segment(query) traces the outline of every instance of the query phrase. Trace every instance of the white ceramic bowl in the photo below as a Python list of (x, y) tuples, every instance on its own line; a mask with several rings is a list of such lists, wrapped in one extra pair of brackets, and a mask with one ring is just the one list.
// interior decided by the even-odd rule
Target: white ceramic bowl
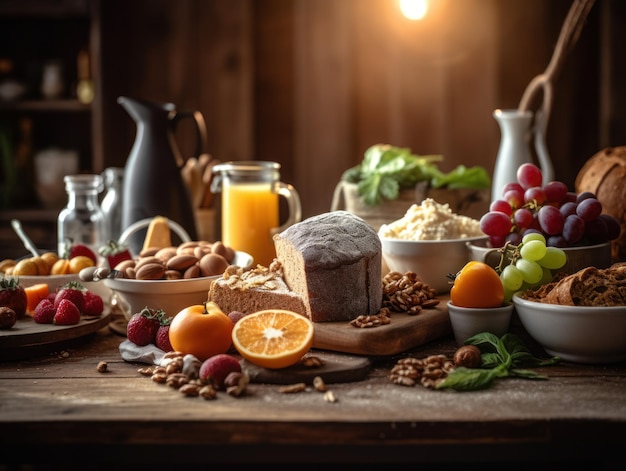
[[(607, 268), (612, 264), (611, 253), (611, 241), (606, 243), (587, 246), (563, 248), (566, 254), (567, 258), (566, 264), (558, 271), (570, 274), (574, 273), (584, 268), (591, 266), (602, 269)], [(472, 241), (467, 243), (470, 259), (487, 263), (494, 267), (499, 264), (501, 254), (494, 248), (488, 247), (487, 243), (487, 239), (479, 241)]]
[(482, 332), (489, 332), (499, 337), (503, 335), (508, 331), (513, 310), (513, 304), (509, 304), (501, 307), (491, 308), (468, 308), (456, 306), (449, 300), (447, 306), (451, 324), (457, 345), (462, 346), (467, 338)]
[(523, 326), (530, 335), (535, 340), (552, 356), (558, 356), (564, 360), (580, 363), (612, 363), (626, 360), (626, 306), (608, 307), (566, 306), (528, 301), (516, 294), (512, 297), (515, 309)]
[[(120, 307), (127, 318), (140, 311), (145, 307), (164, 310), (168, 316), (172, 317), (186, 307), (202, 303), (207, 300), (211, 282), (222, 275), (215, 276), (175, 280), (141, 280), (118, 278), (107, 278), (101, 281), (116, 294), (121, 298), (122, 303)], [(233, 264), (246, 268), (252, 265), (253, 257), (244, 252), (236, 251)]]
[(447, 274), (456, 274), (470, 260), (466, 242), (486, 239), (486, 237), (480, 237), (449, 240), (431, 240), (415, 241), (387, 238), (381, 237), (383, 259), (390, 271), (396, 271), (401, 273), (412, 272), (416, 273), (423, 281), (436, 290), (438, 294), (444, 294), (449, 292), (451, 287)]

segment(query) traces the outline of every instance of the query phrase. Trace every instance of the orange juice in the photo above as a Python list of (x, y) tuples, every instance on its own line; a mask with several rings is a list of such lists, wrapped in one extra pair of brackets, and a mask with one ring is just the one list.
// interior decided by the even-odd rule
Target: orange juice
[(276, 255), (271, 230), (279, 227), (279, 195), (272, 191), (273, 183), (269, 182), (240, 183), (223, 185), (222, 193), (222, 242), (236, 250), (247, 252), (254, 257), (254, 264), (269, 266)]

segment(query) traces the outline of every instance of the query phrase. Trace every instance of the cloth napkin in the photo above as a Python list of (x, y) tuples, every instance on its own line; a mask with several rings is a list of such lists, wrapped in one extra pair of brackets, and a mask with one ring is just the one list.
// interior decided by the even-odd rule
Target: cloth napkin
[(119, 346), (119, 350), (122, 357), (125, 361), (132, 362), (137, 362), (159, 366), (165, 354), (165, 352), (152, 344), (144, 346), (139, 346), (128, 340), (124, 340)]

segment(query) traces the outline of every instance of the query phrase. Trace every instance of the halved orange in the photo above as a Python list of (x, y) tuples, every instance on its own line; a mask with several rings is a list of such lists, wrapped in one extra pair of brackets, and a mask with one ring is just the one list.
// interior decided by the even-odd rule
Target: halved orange
[(27, 298), (27, 314), (33, 315), (36, 307), (39, 302), (47, 297), (49, 293), (49, 287), (47, 283), (39, 283), (24, 288), (25, 293)]
[(237, 351), (247, 360), (259, 366), (274, 369), (284, 368), (297, 363), (312, 347), (314, 328), (312, 321), (298, 313), (289, 310), (269, 309), (246, 315), (235, 324), (232, 333), (233, 344)]

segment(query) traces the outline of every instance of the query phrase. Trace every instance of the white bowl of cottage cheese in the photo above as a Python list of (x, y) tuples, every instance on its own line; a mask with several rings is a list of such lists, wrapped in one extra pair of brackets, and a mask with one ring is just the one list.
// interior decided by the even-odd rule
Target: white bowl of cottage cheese
[(402, 273), (414, 272), (427, 284), (441, 294), (447, 294), (451, 287), (451, 281), (448, 275), (457, 273), (471, 258), (465, 242), (486, 240), (487, 236), (480, 230), (479, 220), (453, 213), (447, 204), (441, 204), (429, 198), (410, 207), (402, 218), (380, 227), (378, 234), (381, 241), (383, 261), (391, 271)]

